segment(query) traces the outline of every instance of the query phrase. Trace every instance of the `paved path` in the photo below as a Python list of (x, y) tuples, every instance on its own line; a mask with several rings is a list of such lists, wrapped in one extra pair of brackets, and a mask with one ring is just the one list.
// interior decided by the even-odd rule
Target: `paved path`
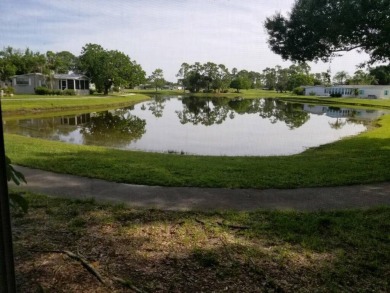
[(265, 190), (247, 189), (197, 188), (183, 187), (169, 187), (147, 186), (116, 183), (96, 179), (92, 179), (70, 175), (60, 174), (17, 166), (16, 168), (22, 172), (26, 177), (28, 184), (15, 188), (56, 196), (72, 198), (94, 198), (101, 201), (122, 202), (134, 207), (153, 208), (168, 210), (203, 210), (228, 209), (243, 210), (266, 209), (292, 209), (313, 211), (314, 210), (331, 210), (349, 208), (371, 207), (381, 205), (390, 205), (390, 182), (374, 184), (339, 187), (288, 189), (269, 189)]

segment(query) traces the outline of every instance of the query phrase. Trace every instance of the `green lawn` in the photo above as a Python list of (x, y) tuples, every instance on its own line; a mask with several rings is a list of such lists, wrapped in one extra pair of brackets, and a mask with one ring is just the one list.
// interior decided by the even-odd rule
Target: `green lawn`
[(5, 97), (1, 100), (3, 113), (5, 117), (10, 116), (30, 114), (46, 112), (60, 112), (73, 110), (104, 109), (115, 107), (126, 106), (140, 102), (149, 99), (149, 97), (142, 95), (121, 96), (118, 94), (106, 96), (101, 95), (79, 96), (51, 96), (29, 95), (15, 95), (13, 98)]

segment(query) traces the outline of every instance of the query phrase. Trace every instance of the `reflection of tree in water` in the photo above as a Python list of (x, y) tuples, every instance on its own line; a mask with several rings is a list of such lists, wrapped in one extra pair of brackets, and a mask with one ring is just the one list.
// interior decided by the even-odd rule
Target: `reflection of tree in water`
[(117, 147), (126, 145), (133, 141), (140, 139), (145, 132), (146, 121), (130, 114), (127, 110), (122, 110), (118, 111), (113, 114), (107, 111), (99, 113), (97, 117), (91, 117), (89, 122), (82, 126), (80, 132), (83, 136), (85, 144), (96, 144), (106, 146), (113, 146)]
[[(171, 99), (169, 97), (159, 96), (155, 95), (157, 96), (154, 96), (152, 101), (147, 103), (148, 108), (156, 118), (158, 118), (162, 117), (165, 106), (165, 102)], [(143, 105), (140, 109), (144, 110), (147, 108)]]
[(274, 99), (235, 99), (228, 102), (231, 109), (232, 109), (239, 114), (253, 114), (258, 113), (260, 117), (270, 119), (271, 123), (275, 123), (279, 121), (285, 123), (291, 129), (300, 127), (310, 119), (309, 114), (303, 110), (303, 105), (299, 104), (295, 104)]
[(299, 127), (308, 121), (310, 117), (308, 113), (303, 111), (303, 105), (290, 103), (274, 99), (246, 99), (238, 98), (231, 100), (224, 98), (211, 98), (189, 97), (182, 100), (184, 110), (176, 112), (182, 124), (191, 123), (195, 125), (200, 124), (206, 125), (221, 124), (229, 114), (229, 119), (235, 119), (235, 113), (240, 115), (245, 114), (259, 114), (260, 117), (270, 119), (271, 123), (275, 123), (279, 121), (284, 122), (291, 129)]
[(182, 99), (183, 109), (182, 111), (176, 111), (176, 115), (177, 114), (182, 124), (191, 123), (195, 125), (200, 124), (208, 126), (215, 124), (221, 124), (226, 118), (230, 110), (227, 104), (229, 99), (223, 98), (214, 98), (192, 97), (186, 97)]
[(337, 119), (333, 122), (328, 122), (328, 123), (332, 129), (340, 129), (346, 125), (347, 124), (347, 120), (345, 119), (339, 118), (335, 118)]

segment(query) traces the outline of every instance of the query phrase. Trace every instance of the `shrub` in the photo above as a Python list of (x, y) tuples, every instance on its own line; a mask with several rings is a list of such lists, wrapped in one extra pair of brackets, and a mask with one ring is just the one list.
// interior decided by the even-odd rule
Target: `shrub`
[(340, 93), (334, 93), (330, 94), (330, 97), (342, 97), (342, 94)]
[(45, 87), (36, 87), (35, 90), (35, 94), (40, 95), (47, 95), (51, 94), (52, 91)]
[(97, 91), (94, 89), (89, 89), (89, 94), (92, 95)]
[(297, 87), (293, 89), (293, 93), (297, 95), (304, 95), (305, 93), (305, 89), (302, 87)]
[(119, 92), (120, 90), (121, 89), (117, 86), (114, 86), (113, 88), (113, 92)]
[(70, 89), (67, 89), (62, 91), (62, 95), (64, 95), (71, 96), (76, 95), (75, 91)]
[(15, 91), (13, 87), (12, 86), (8, 86), (1, 89), (2, 90), (3, 90), (5, 95), (9, 95), (14, 94)]
[(316, 96), (316, 93), (312, 91), (308, 94), (311, 96)]

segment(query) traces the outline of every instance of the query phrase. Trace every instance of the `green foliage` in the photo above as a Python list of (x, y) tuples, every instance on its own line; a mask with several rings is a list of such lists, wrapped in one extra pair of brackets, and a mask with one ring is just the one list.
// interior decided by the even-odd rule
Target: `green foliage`
[(332, 93), (331, 92), (330, 97), (337, 97), (338, 98), (342, 97), (342, 94), (340, 93)]
[(346, 0), (338, 1), (325, 1), (297, 0), (287, 18), (279, 13), (266, 19), (265, 26), (269, 36), (268, 41), (272, 50), (283, 58), (295, 61), (309, 61), (322, 59), (326, 61), (340, 51), (349, 51), (358, 48), (371, 56), (370, 63), (378, 61), (388, 61), (390, 57), (390, 48), (388, 38), (390, 34), (390, 28), (385, 20), (390, 13), (390, 4), (388, 0), (379, 0), (367, 1), (363, 0), (353, 1)]
[(10, 95), (14, 94), (15, 91), (13, 87), (11, 86), (6, 86), (8, 87), (0, 88), (0, 90), (4, 90), (3, 91), (6, 96), (10, 96)]
[(120, 87), (133, 86), (140, 82), (145, 80), (145, 73), (140, 66), (130, 60), (128, 56), (123, 53), (116, 50), (106, 50), (98, 44), (86, 44), (82, 49), (81, 56), (79, 57), (78, 70), (82, 72), (86, 75), (91, 78), (91, 82), (95, 84), (98, 92), (103, 92), (106, 96), (112, 85)]
[(162, 88), (165, 84), (165, 80), (163, 74), (163, 70), (158, 68), (154, 71), (152, 73), (150, 77), (149, 76), (149, 81), (151, 84), (156, 90), (157, 92), (158, 88)]
[(375, 79), (377, 84), (382, 85), (389, 85), (390, 83), (390, 65), (384, 66), (383, 64), (382, 66), (378, 66), (374, 68), (371, 68), (369, 73), (372, 77), (373, 75)]
[[(7, 181), (13, 181), (16, 185), (20, 185), (22, 182), (27, 183), (25, 178), (23, 174), (15, 169), (14, 168), (11, 164), (11, 160), (7, 155), (6, 158), (6, 171)], [(25, 213), (27, 212), (28, 208), (28, 203), (24, 197), (17, 193), (9, 193), (10, 203), (11, 207), (17, 208), (19, 207)]]
[(293, 89), (293, 93), (297, 95), (305, 95), (305, 89), (302, 87), (297, 87)]
[(367, 72), (365, 72), (362, 70), (357, 70), (354, 74), (354, 76), (346, 80), (346, 84), (353, 85), (367, 85), (376, 84), (377, 82), (374, 76)]
[(231, 80), (231, 75), (227, 67), (222, 64), (217, 65), (217, 64), (210, 62), (203, 64), (198, 63), (200, 62), (196, 62), (190, 66), (188, 63), (183, 63), (177, 75), (181, 84), (187, 89), (193, 92), (199, 92), (203, 90), (210, 91), (210, 89), (221, 92), (222, 91), (226, 91), (229, 87)]
[(46, 87), (37, 87), (34, 89), (35, 93), (35, 94), (40, 95), (48, 95), (52, 94), (52, 91)]
[(346, 71), (340, 71), (336, 73), (333, 79), (336, 83), (341, 85), (345, 83), (350, 77)]
[(42, 72), (42, 69), (45, 68), (46, 60), (44, 55), (38, 52), (34, 52), (27, 48), (23, 51), (21, 50), (17, 50), (11, 47), (5, 47), (0, 53), (0, 80), (6, 81), (9, 80), (12, 75), (18, 74), (22, 74), (34, 72)]
[(62, 91), (61, 90), (61, 94), (67, 96), (75, 96), (76, 94), (77, 93), (73, 90), (71, 89), (67, 89)]
[(46, 87), (36, 87), (34, 90), (36, 95), (60, 95), (71, 96), (75, 96), (76, 94), (76, 92), (75, 91), (70, 89), (64, 90), (54, 90), (49, 89)]

